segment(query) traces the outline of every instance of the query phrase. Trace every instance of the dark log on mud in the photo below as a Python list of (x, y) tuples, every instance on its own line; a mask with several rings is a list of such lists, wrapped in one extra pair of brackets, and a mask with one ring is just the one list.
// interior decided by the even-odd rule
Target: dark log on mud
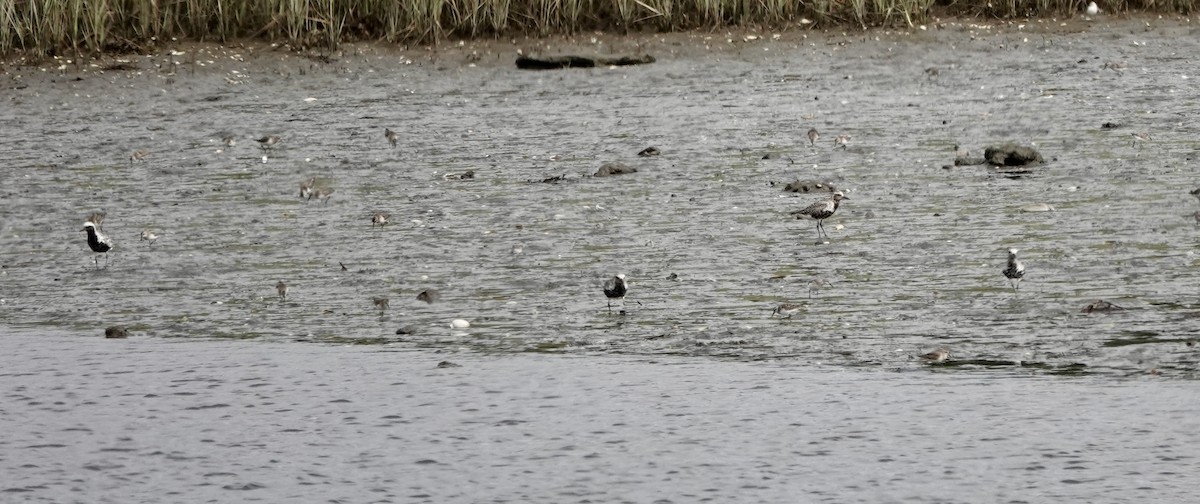
[(522, 56), (516, 59), (516, 64), (519, 69), (534, 70), (543, 70), (569, 68), (590, 68), (600, 66), (623, 66), (652, 63), (656, 61), (654, 57), (647, 55), (636, 57), (629, 56), (614, 58), (594, 57), (596, 58), (571, 55), (565, 56), (539, 57)]
[(988, 163), (997, 166), (1009, 167), (1041, 164), (1044, 162), (1042, 156), (1035, 150), (1029, 147), (1020, 146), (1010, 143), (1004, 145), (988, 147), (985, 151), (984, 156)]

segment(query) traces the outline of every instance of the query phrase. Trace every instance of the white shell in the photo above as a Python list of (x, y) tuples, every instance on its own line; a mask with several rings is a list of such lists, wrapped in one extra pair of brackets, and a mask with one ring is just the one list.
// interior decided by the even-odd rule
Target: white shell
[(464, 319), (455, 319), (450, 323), (450, 327), (456, 329), (464, 329), (470, 327), (470, 323)]

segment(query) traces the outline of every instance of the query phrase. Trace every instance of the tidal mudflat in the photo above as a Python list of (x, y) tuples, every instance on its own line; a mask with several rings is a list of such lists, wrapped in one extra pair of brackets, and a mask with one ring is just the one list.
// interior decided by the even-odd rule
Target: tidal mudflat
[[(267, 45), (181, 46), (154, 55), (4, 67), (5, 204), (0, 206), (0, 343), (8, 347), (6, 395), (26, 405), (5, 417), (14, 443), (33, 451), (3, 459), (13, 499), (62, 501), (75, 490), (38, 487), (56, 478), (86, 492), (141, 478), (134, 492), (161, 496), (159, 461), (179, 456), (181, 472), (240, 475), (216, 484), (176, 478), (179, 501), (269, 486), (269, 496), (312, 495), (306, 477), (338, 480), (328, 499), (395, 501), (693, 500), (718, 473), (767, 502), (785, 500), (798, 488), (839, 502), (956, 501), (950, 467), (974, 467), (966, 480), (1015, 482), (1000, 501), (1036, 501), (1048, 496), (1175, 496), (1196, 456), (1186, 401), (1173, 399), (1197, 373), (1196, 244), (1195, 162), (1200, 150), (1195, 111), (1197, 32), (1188, 19), (1104, 19), (995, 24), (956, 22), (905, 31), (665, 34), (462, 43), (434, 49), (347, 45), (334, 54), (300, 54)], [(482, 421), (490, 431), (546, 405), (489, 397), (515, 390), (559, 405), (556, 425), (502, 440), (433, 434), (438, 413), (505, 411)], [(185, 451), (170, 448), (183, 433), (270, 425), (306, 433), (273, 449), (287, 455), (240, 461), (248, 469), (226, 471), (214, 444), (255, 445), (198, 435)], [(152, 412), (144, 382), (183, 383), (201, 374), (230, 386), (241, 376), (271, 384), (272, 397), (254, 404), (174, 395), (168, 409)], [(1009, 141), (1037, 148), (1047, 162), (1023, 174), (952, 164), (956, 152)], [(653, 65), (535, 72), (516, 70), (516, 54), (652, 54)], [(403, 423), (408, 413), (386, 411), (388, 405), (429, 409), (427, 432), (393, 446), (414, 453), (399, 470), (376, 443), (398, 433), (357, 428), (358, 423)], [(818, 244), (815, 224), (789, 215), (829, 194), (783, 192), (796, 179), (833, 185), (847, 196)], [(854, 469), (840, 488), (797, 487), (794, 461), (815, 454), (822, 468)], [(97, 268), (81, 227), (99, 209), (114, 244), (107, 267)], [(945, 464), (867, 485), (858, 474), (882, 474), (900, 457)], [(602, 283), (619, 272), (628, 278), (623, 315), (608, 313)], [(648, 391), (627, 408), (607, 409), (628, 373)], [(1057, 445), (1047, 440), (1083, 417), (1091, 439)], [(1027, 271), (1015, 290), (1003, 273), (1009, 248), (1017, 248)], [(342, 469), (269, 470), (330, 453)], [(90, 469), (80, 456), (124, 449), (140, 455)], [(572, 459), (536, 482), (521, 481), (532, 461)], [(774, 443), (814, 437), (855, 441), (853, 450)], [(465, 360), (470, 378), (447, 382), (434, 363)], [(495, 490), (487, 495), (431, 492), (466, 482)], [(314, 394), (308, 375), (338, 382), (338, 394)], [(636, 167), (637, 173), (591, 178), (604, 163)], [(1015, 476), (996, 476), (983, 453), (1005, 458)], [(880, 413), (872, 433), (854, 430), (866, 410)], [(654, 428), (692, 407), (703, 410), (673, 428)], [(105, 433), (90, 440), (59, 440), (78, 428)], [(127, 327), (129, 339), (104, 341), (106, 326)], [(941, 346), (951, 357), (932, 365), (919, 356)], [(300, 198), (301, 183), (310, 179), (325, 197)], [(349, 467), (379, 467), (367, 480), (351, 479)], [(455, 384), (484, 381), (477, 394), (460, 395)], [(639, 490), (597, 495), (617, 480)], [(632, 422), (638, 429), (622, 439), (601, 439)], [(401, 474), (432, 478), (401, 491)], [(343, 409), (361, 393), (373, 398), (360, 410)], [(596, 462), (599, 446), (627, 457)], [(662, 472), (639, 470), (632, 461), (660, 463)], [(593, 412), (601, 424), (568, 429)], [(1124, 309), (1091, 310), (1101, 298)], [(794, 305), (785, 318), (771, 314), (783, 302)], [(146, 444), (122, 431), (152, 433)], [(595, 478), (593, 462), (614, 471)], [(654, 400), (682, 402), (657, 411)], [(762, 406), (744, 410), (747, 393)], [(997, 424), (1014, 430), (992, 439)]]

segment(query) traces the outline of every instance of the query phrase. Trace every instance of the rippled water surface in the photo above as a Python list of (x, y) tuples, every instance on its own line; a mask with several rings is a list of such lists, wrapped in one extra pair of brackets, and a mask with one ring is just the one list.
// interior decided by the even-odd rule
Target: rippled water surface
[[(329, 63), (266, 47), (180, 47), (180, 53), (127, 57), (136, 70), (105, 71), (99, 66), (8, 66), (0, 115), (6, 176), (0, 218), (0, 339), (14, 363), (6, 425), (31, 419), (8, 444), (33, 451), (3, 459), (5, 470), (59, 479), (86, 490), (163, 475), (143, 466), (177, 459), (181, 471), (216, 475), (179, 495), (225, 500), (220, 489), (288, 488), (269, 495), (310, 495), (308, 484), (354, 488), (315, 494), (334, 502), (383, 501), (738, 501), (737, 486), (759, 501), (788, 501), (798, 487), (835, 503), (847, 488), (862, 502), (954, 501), (954, 478), (1011, 483), (995, 502), (1045, 501), (1045, 497), (1171, 491), (1196, 455), (1172, 449), (1196, 431), (1155, 431), (1171, 422), (1197, 369), (1196, 244), (1195, 161), (1200, 152), (1196, 107), (1198, 32), (1185, 22), (1073, 20), (1062, 28), (1046, 23), (868, 33), (696, 34), (482, 44), (423, 51), (349, 45)], [(656, 64), (528, 73), (511, 66), (518, 48), (527, 53), (653, 53)], [(952, 164), (956, 145), (974, 152), (1006, 140), (1036, 147), (1049, 162), (1020, 175)], [(784, 193), (782, 186), (797, 179), (832, 183), (850, 198), (827, 224), (829, 243), (818, 243), (815, 225), (788, 214), (827, 195)], [(96, 269), (80, 227), (95, 209), (108, 212), (102, 228), (117, 242), (107, 268)], [(443, 352), (501, 367), (494, 381), (477, 369), (458, 382), (431, 368)], [(609, 313), (600, 285), (619, 271), (631, 280), (623, 314)], [(1042, 492), (1017, 482), (1050, 472), (1058, 482), (1146, 477)], [(5, 494), (19, 500), (67, 501), (31, 476)], [(1029, 273), (1015, 292), (1001, 274), (1008, 247), (1018, 248)], [(248, 424), (267, 429), (280, 458), (260, 450), (255, 437), (216, 440)], [(335, 191), (327, 203), (298, 199), (299, 183), (310, 177)], [(492, 437), (494, 428), (545, 414), (556, 421)], [(338, 469), (296, 466), (298, 454), (329, 453)], [(625, 162), (639, 172), (615, 177), (589, 177), (605, 162)], [(939, 346), (951, 350), (950, 362), (926, 367), (916, 356)], [(388, 399), (424, 411), (417, 433), (407, 431), (411, 411), (389, 411)], [(37, 448), (79, 434), (90, 451)], [(110, 324), (130, 327), (129, 341), (95, 341)], [(1098, 298), (1126, 308), (1113, 314), (1080, 312)], [(176, 387), (205, 389), (212, 383), (212, 398), (175, 397)], [(482, 493), (446, 494), (465, 474)], [(769, 316), (783, 301), (803, 306), (788, 320)], [(514, 405), (493, 391), (515, 391), (540, 400)], [(265, 134), (284, 138), (268, 152), (252, 140)], [(828, 448), (828, 438), (853, 444), (856, 456)], [(1097, 423), (1096, 431), (1073, 431), (1068, 417)], [(1055, 445), (1055, 432), (1098, 437)], [(483, 386), (454, 403), (439, 393)], [(463, 422), (436, 435), (442, 413)], [(165, 396), (173, 397), (168, 410), (139, 410)], [(377, 210), (392, 214), (382, 230), (370, 224)], [(415, 299), (427, 288), (441, 293), (432, 305)], [(511, 475), (547, 471), (539, 485)], [(400, 133), (394, 150), (382, 136), (385, 126)], [(835, 135), (852, 135), (848, 149), (833, 149)], [(270, 384), (271, 398), (256, 397), (256, 380)], [(137, 238), (148, 227), (161, 237), (152, 245)], [(696, 407), (704, 419), (670, 421)], [(286, 301), (275, 296), (280, 279), (291, 286)], [(1149, 132), (1153, 140), (1134, 146), (1133, 132)], [(647, 145), (662, 150), (656, 158), (635, 155)], [(635, 373), (630, 396), (621, 384), (625, 372)], [(125, 431), (165, 436), (151, 444)], [(232, 471), (223, 452), (246, 458)], [(811, 127), (822, 135), (813, 148), (804, 135)], [(471, 322), (466, 331), (448, 328), (457, 317)], [(1030, 397), (1032, 412), (1008, 395)], [(797, 465), (793, 457), (833, 457)], [(446, 179), (471, 169), (473, 180)], [(79, 351), (62, 339), (86, 339)]]

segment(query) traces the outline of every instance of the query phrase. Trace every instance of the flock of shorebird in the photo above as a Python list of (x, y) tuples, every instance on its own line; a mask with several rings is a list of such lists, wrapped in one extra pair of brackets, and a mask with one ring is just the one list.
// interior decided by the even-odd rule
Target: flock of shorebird
[[(830, 238), (822, 223), (837, 212), (842, 201), (850, 199), (841, 191), (834, 191), (826, 198), (789, 214), (798, 219), (810, 219), (815, 221), (818, 240)], [(100, 253), (104, 255), (106, 268), (109, 262), (108, 253), (113, 247), (113, 240), (101, 230), (105, 212), (95, 212), (88, 216), (83, 228), (87, 235), (88, 246), (95, 253), (94, 262), (98, 270)], [(618, 274), (603, 283), (603, 293), (608, 300), (608, 312), (612, 312), (613, 301), (619, 302), (621, 306), (620, 314), (624, 314), (624, 299), (629, 289), (625, 274)], [(299, 197), (307, 201), (315, 198), (326, 205), (334, 192), (332, 188), (318, 186), (315, 176), (301, 181), (299, 188)], [(1018, 249), (1009, 249), (1007, 265), (1003, 272), (1015, 292), (1024, 275), (1025, 267), (1017, 258)], [(803, 309), (803, 304), (785, 303), (777, 306), (770, 316), (790, 317)], [(269, 135), (254, 139), (262, 150), (271, 150), (283, 140), (280, 136)], [(948, 359), (949, 353), (942, 347), (921, 357), (933, 362), (942, 362)], [(371, 216), (371, 225), (382, 227), (388, 224), (390, 215), (383, 212), (374, 212)], [(834, 148), (846, 149), (852, 137), (848, 135), (837, 135), (834, 139)], [(385, 127), (384, 138), (394, 149), (398, 142), (397, 132)], [(286, 301), (289, 288), (282, 280), (275, 285), (278, 298)], [(148, 229), (141, 232), (141, 240), (146, 241), (152, 246), (159, 236)], [(807, 138), (811, 147), (815, 147), (821, 135), (815, 128), (807, 131)], [(144, 150), (136, 150), (130, 156), (130, 162), (143, 160), (150, 154)], [(474, 176), (473, 170), (460, 174), (446, 175), (447, 179), (468, 179)], [(385, 310), (390, 302), (385, 298), (373, 298), (374, 306)], [(427, 291), (420, 294), (417, 299), (431, 303), (434, 295)], [(221, 139), (226, 146), (236, 145), (236, 138), (228, 136)], [(1200, 199), (1200, 188), (1192, 192)], [(1200, 222), (1200, 211), (1196, 216)], [(1142, 140), (1135, 135), (1135, 141)]]

